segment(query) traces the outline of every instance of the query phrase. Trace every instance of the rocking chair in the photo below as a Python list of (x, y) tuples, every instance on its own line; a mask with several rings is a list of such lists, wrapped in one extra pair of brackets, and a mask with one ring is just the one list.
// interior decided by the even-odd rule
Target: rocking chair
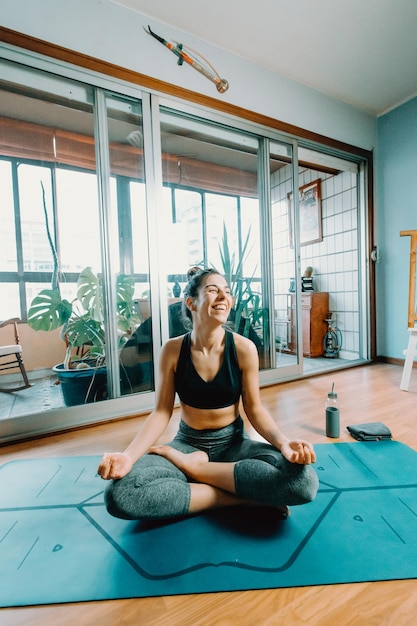
[[(25, 389), (32, 386), (29, 382), (22, 358), (22, 345), (21, 347), (18, 331), (17, 324), (20, 320), (17, 318), (13, 318), (0, 323), (0, 328), (13, 323), (14, 329), (14, 334), (15, 344), (0, 346), (0, 371), (19, 368), (23, 379), (23, 384), (12, 387), (6, 387), (0, 384), (0, 392), (4, 392), (9, 393)], [(0, 375), (0, 382), (2, 377)]]

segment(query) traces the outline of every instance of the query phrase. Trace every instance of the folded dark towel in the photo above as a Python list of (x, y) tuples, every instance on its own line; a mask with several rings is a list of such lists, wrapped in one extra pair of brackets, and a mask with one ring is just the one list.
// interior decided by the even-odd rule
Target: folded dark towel
[(371, 423), (366, 423), (347, 426), (347, 429), (352, 436), (356, 439), (362, 441), (368, 441), (385, 440), (392, 439), (392, 434), (387, 426), (380, 422), (369, 422)]

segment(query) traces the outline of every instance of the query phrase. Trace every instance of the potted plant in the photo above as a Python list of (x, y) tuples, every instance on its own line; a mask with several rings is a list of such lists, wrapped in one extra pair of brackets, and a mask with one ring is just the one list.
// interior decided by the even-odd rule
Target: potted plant
[(223, 223), (223, 235), (221, 244), (219, 244), (219, 250), (222, 266), (223, 273), (230, 286), (234, 302), (233, 318), (230, 320), (233, 326), (234, 331), (252, 339), (261, 353), (264, 340), (268, 330), (268, 311), (261, 304), (261, 295), (252, 288), (253, 276), (247, 277), (242, 277), (243, 269), (243, 264), (247, 256), (250, 237), (250, 228), (244, 241), (240, 257), (237, 261), (235, 253), (231, 253), (228, 238), (227, 229), (225, 223)]
[[(71, 303), (61, 296), (61, 290), (54, 275), (52, 289), (44, 289), (33, 299), (28, 312), (28, 324), (35, 330), (51, 331), (61, 327), (61, 336), (66, 344), (66, 355), (63, 363), (56, 365), (53, 369), (61, 383), (65, 404), (69, 406), (101, 400), (107, 398), (107, 379), (103, 301), (101, 278), (93, 272), (91, 267), (87, 267), (80, 273), (77, 283), (77, 295)], [(117, 319), (119, 351), (121, 350), (139, 322), (134, 301), (134, 279), (130, 276), (122, 274), (117, 277), (116, 294)]]
[[(61, 335), (66, 345), (66, 354), (64, 362), (53, 367), (62, 386), (64, 401), (67, 406), (82, 404), (105, 399), (107, 395), (107, 376), (105, 342), (104, 314), (102, 282), (99, 276), (93, 272), (91, 267), (87, 267), (79, 274), (76, 298), (70, 302), (62, 297), (58, 279), (59, 271), (59, 263), (57, 251), (50, 231), (45, 191), (42, 181), (40, 182), (46, 233), (53, 260), (53, 269), (51, 289), (44, 289), (33, 299), (28, 312), (28, 325), (35, 330), (51, 331), (61, 327)], [(117, 277), (116, 299), (119, 353), (139, 322), (134, 301), (134, 279), (130, 276), (122, 274)]]

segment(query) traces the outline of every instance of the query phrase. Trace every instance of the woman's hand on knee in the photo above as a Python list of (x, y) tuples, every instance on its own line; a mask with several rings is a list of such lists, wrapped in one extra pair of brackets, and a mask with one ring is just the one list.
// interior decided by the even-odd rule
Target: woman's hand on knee
[(131, 458), (126, 453), (105, 453), (103, 456), (98, 468), (98, 474), (105, 480), (122, 478), (129, 473), (133, 465)]
[(316, 456), (312, 444), (303, 440), (286, 441), (281, 447), (281, 453), (289, 462), (307, 465), (316, 462)]

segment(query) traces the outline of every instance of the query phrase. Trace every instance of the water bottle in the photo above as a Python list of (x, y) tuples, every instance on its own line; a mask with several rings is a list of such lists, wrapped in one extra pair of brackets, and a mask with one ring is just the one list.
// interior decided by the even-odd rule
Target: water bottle
[(329, 392), (327, 397), (325, 410), (326, 420), (326, 436), (332, 438), (338, 438), (340, 435), (340, 411), (337, 394), (334, 390), (334, 383), (333, 383), (331, 392)]

